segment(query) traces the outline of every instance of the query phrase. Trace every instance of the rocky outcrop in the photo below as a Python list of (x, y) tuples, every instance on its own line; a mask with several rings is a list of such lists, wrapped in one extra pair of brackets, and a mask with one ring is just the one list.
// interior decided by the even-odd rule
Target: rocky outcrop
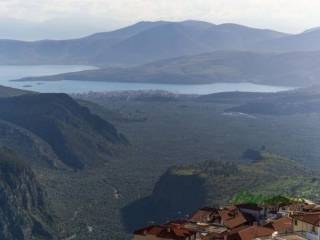
[(45, 201), (45, 195), (31, 169), (24, 165), (16, 156), (12, 151), (2, 147), (0, 150), (0, 239), (52, 239), (56, 239), (54, 228), (54, 222), (51, 216), (49, 215)]

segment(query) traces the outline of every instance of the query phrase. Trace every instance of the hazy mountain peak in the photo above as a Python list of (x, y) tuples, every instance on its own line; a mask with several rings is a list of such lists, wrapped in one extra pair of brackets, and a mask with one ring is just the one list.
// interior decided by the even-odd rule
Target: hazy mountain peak
[(92, 35), (89, 36), (89, 38), (96, 38), (94, 39), (100, 38), (104, 38), (109, 36), (114, 37), (124, 37), (122, 38), (133, 36), (131, 35), (137, 34), (140, 32), (144, 31), (157, 26), (168, 23), (169, 22), (161, 21), (154, 21), (156, 22), (148, 21), (140, 21), (142, 22), (138, 22), (132, 25), (127, 26), (116, 30), (105, 32), (96, 33)]
[(320, 31), (320, 27), (313, 27), (315, 28), (308, 29), (303, 32), (304, 33), (309, 33), (313, 32)]
[(29, 43), (14, 41), (0, 41), (0, 64), (89, 64), (102, 66), (111, 65), (134, 65), (146, 63), (158, 60), (215, 51), (216, 50), (249, 50), (256, 47), (256, 43), (275, 39), (287, 36), (286, 34), (270, 30), (257, 29), (231, 23), (216, 25), (203, 21), (189, 20), (179, 22), (159, 21), (142, 21), (132, 25), (110, 32), (103, 32), (79, 39), (60, 41), (40, 41)]

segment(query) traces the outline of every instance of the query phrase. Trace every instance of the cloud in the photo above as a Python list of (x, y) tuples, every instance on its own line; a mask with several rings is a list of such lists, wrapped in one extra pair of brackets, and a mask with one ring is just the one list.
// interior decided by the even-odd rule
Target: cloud
[(59, 26), (58, 22), (67, 19), (75, 25), (97, 29), (108, 27), (112, 28), (116, 25), (121, 26), (143, 20), (169, 20), (176, 21), (188, 19), (196, 19), (208, 21), (216, 23), (229, 22), (235, 22), (257, 27), (269, 28), (273, 28), (284, 31), (294, 32), (301, 31), (307, 28), (317, 26), (320, 22), (320, 0), (207, 0), (27, 0), (0, 0), (0, 16), (3, 18), (13, 18), (19, 20), (39, 23), (48, 22), (53, 23), (55, 20)]

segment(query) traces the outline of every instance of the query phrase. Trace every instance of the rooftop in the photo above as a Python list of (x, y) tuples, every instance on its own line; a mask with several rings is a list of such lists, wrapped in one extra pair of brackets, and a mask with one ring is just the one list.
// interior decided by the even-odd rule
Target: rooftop
[(201, 222), (205, 223), (214, 221), (216, 218), (220, 218), (218, 213), (218, 209), (206, 207), (198, 210), (193, 214), (189, 220), (193, 222)]
[[(232, 229), (245, 224), (248, 223), (248, 218), (247, 220), (246, 215), (241, 212), (234, 206), (228, 206), (230, 207), (226, 207), (220, 210), (219, 209), (219, 214), (223, 222), (223, 226), (224, 224), (227, 228)], [(251, 222), (251, 219), (250, 220)]]
[(269, 227), (275, 229), (273, 230), (277, 231), (281, 233), (284, 232), (288, 232), (292, 230), (292, 220), (290, 218), (286, 217), (283, 217), (272, 221), (265, 225), (265, 227)]
[(274, 230), (273, 229), (261, 226), (253, 226), (249, 227), (239, 231), (238, 233), (241, 239), (242, 240), (251, 240), (255, 238), (262, 237), (271, 236), (274, 232)]
[(166, 239), (177, 239), (177, 240), (186, 238), (187, 237), (195, 235), (195, 232), (185, 228), (180, 225), (176, 224), (169, 224), (167, 225), (154, 225), (144, 228), (138, 230), (134, 232), (134, 235), (139, 235), (146, 236), (150, 235)]
[(315, 226), (320, 226), (320, 212), (310, 212), (306, 213), (297, 213), (293, 215), (292, 216), (293, 219), (298, 220), (311, 224)]
[(278, 235), (280, 236), (274, 237), (270, 236), (266, 237), (261, 237), (253, 239), (255, 240), (308, 240), (300, 235), (292, 233), (293, 234)]

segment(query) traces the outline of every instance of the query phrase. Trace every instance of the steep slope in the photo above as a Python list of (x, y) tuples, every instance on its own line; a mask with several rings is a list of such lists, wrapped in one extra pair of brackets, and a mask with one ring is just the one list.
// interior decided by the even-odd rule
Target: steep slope
[(33, 92), (17, 89), (3, 86), (2, 86), (0, 84), (0, 95), (1, 99), (3, 97), (10, 97), (17, 96), (25, 94), (32, 94)]
[(13, 152), (7, 149), (0, 148), (0, 239), (15, 239), (19, 240), (28, 239), (56, 239), (53, 227), (54, 223), (48, 212), (43, 191), (40, 186), (31, 170), (27, 167), (17, 158)]
[(33, 95), (25, 95), (16, 97), (0, 99), (0, 119), (4, 120), (18, 126), (28, 130), (50, 145), (53, 151), (64, 164), (73, 168), (82, 168), (86, 165), (94, 164), (105, 161), (113, 154), (116, 147), (126, 142), (125, 138), (117, 132), (114, 126), (95, 115), (91, 114), (87, 108), (81, 107), (78, 103), (68, 96), (64, 94), (35, 94)]
[(61, 160), (57, 156), (50, 145), (45, 141), (38, 136), (27, 130), (14, 124), (1, 120), (0, 121), (0, 145), (5, 146), (11, 149), (14, 149), (17, 155), (23, 158), (27, 165), (37, 169), (42, 168), (65, 168), (65, 166)]
[(173, 22), (141, 22), (125, 28), (110, 32), (104, 33), (100, 33), (79, 39), (65, 40), (58, 41), (48, 40), (29, 42), (10, 40), (0, 40), (0, 64), (84, 64), (107, 65), (117, 65), (145, 63), (161, 59), (191, 54), (201, 53), (221, 49), (246, 49), (258, 41), (268, 40), (285, 36), (288, 34), (267, 30), (250, 28), (238, 25), (227, 24), (223, 25), (214, 25), (209, 23), (197, 21)]
[(200, 84), (220, 82), (250, 82), (260, 84), (291, 86), (308, 86), (318, 84), (318, 77), (320, 74), (320, 52), (309, 52), (277, 53), (262, 53), (242, 51), (216, 51), (216, 52), (170, 59), (155, 62), (136, 67), (128, 68), (111, 68), (71, 73), (35, 78), (26, 78), (19, 81), (30, 81), (71, 80), (87, 80), (122, 82), (169, 83), (188, 84)]
[(209, 161), (195, 165), (175, 167), (167, 171), (159, 180), (155, 186), (151, 196), (141, 200), (134, 202), (123, 209), (123, 219), (129, 231), (151, 221), (160, 222), (165, 221), (168, 219), (180, 218), (202, 206), (208, 205), (215, 206), (226, 203), (236, 194), (239, 192), (245, 191), (270, 195), (284, 194), (314, 198), (319, 197), (320, 193), (319, 188), (320, 184), (320, 180), (315, 173), (306, 169), (295, 162), (284, 158), (266, 153), (263, 153), (261, 159), (255, 160), (251, 163), (247, 164), (237, 164), (228, 162), (214, 161)]

